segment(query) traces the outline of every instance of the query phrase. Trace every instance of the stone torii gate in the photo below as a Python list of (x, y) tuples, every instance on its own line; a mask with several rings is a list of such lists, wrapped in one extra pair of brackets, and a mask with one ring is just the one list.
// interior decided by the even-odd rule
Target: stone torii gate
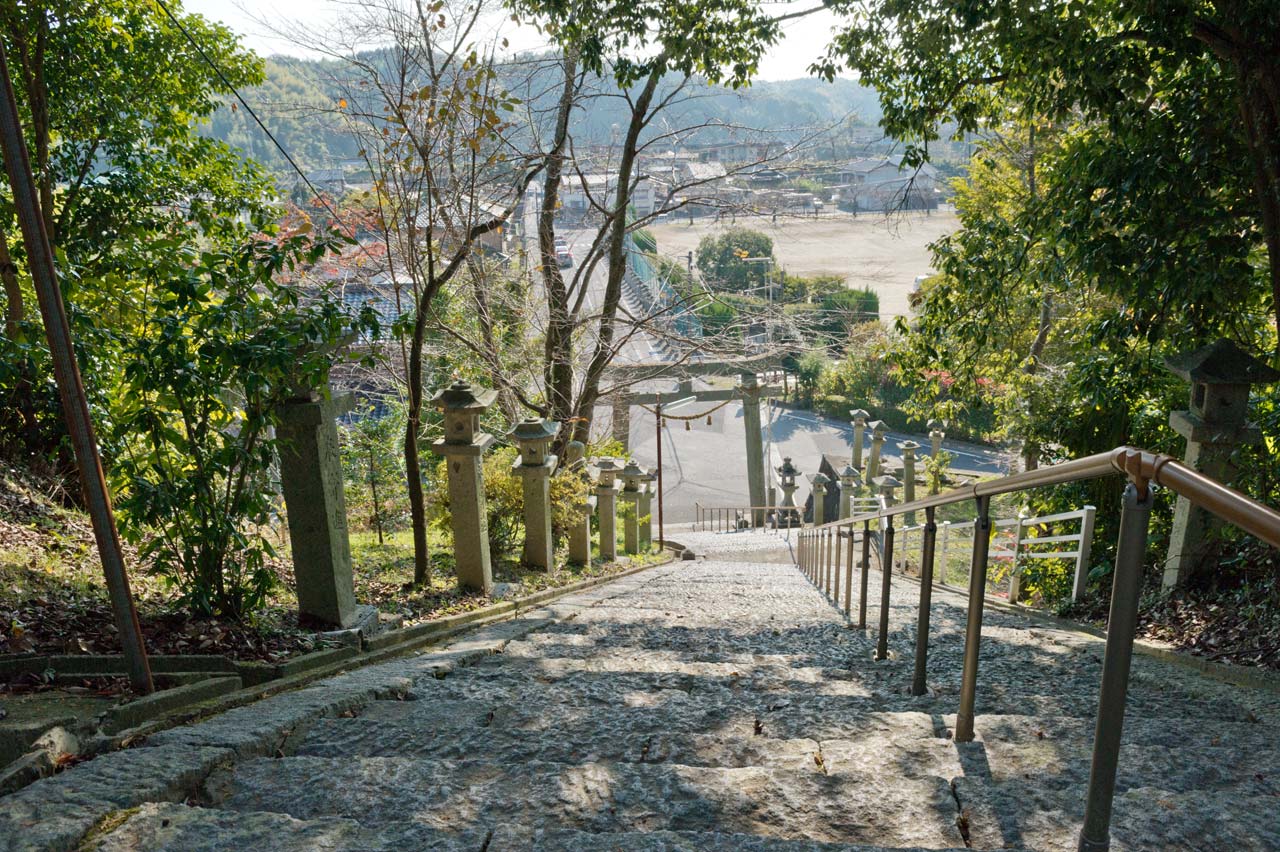
[[(650, 393), (625, 393), (615, 397), (614, 437), (629, 447), (629, 408), (633, 405), (657, 407), (693, 397), (697, 402), (710, 403), (738, 400), (742, 402), (745, 434), (745, 452), (747, 467), (750, 506), (761, 507), (767, 504), (765, 464), (760, 407), (762, 399), (780, 394), (782, 385), (761, 385), (756, 368), (761, 367), (768, 370), (775, 359), (770, 359), (733, 365), (724, 363), (689, 365), (682, 367), (685, 371), (705, 375), (723, 375), (731, 370), (739, 374), (740, 382), (735, 388), (695, 392), (692, 377), (681, 377), (674, 391)], [(752, 512), (752, 525), (763, 526), (765, 522), (764, 512)], [(626, 413), (620, 424), (617, 415), (619, 408)]]

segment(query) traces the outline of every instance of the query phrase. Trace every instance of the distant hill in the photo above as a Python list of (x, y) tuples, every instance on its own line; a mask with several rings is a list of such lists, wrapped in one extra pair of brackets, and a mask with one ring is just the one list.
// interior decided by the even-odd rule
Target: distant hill
[[(754, 137), (746, 128), (771, 131), (784, 138), (798, 138), (821, 128), (840, 124), (845, 135), (873, 136), (881, 114), (875, 92), (847, 79), (828, 83), (813, 78), (758, 83), (737, 92), (694, 81), (687, 86), (681, 101), (666, 113), (667, 124), (653, 128), (652, 133), (701, 125), (696, 141), (715, 142)], [(344, 69), (334, 61), (275, 56), (267, 58), (265, 84), (242, 91), (243, 96), (304, 170), (323, 168), (356, 157), (358, 147), (342, 124), (336, 108), (340, 98), (351, 96), (339, 82)], [(280, 172), (288, 171), (287, 163), (243, 109), (228, 103), (215, 112), (205, 132), (242, 149), (249, 156)], [(589, 108), (575, 112), (573, 129), (576, 145), (607, 144), (614, 133), (614, 125), (626, 122), (625, 108), (619, 99), (606, 97), (593, 100)], [(548, 74), (546, 78), (522, 83), (530, 91), (554, 92), (554, 81)], [(593, 87), (605, 94), (617, 93), (611, 80), (596, 80)], [(663, 83), (667, 91), (678, 82), (674, 79)]]

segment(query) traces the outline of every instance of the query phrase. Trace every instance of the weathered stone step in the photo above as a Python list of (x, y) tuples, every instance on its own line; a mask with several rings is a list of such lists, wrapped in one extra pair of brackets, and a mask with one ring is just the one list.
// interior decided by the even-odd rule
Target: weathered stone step
[[(1268, 852), (1280, 848), (1280, 830), (1276, 797), (1243, 795), (1238, 790), (1216, 789), (1174, 793), (1158, 785), (1118, 790), (1113, 805), (1110, 848), (1115, 852), (1200, 852), (1226, 850), (1233, 852)], [(967, 818), (970, 837), (974, 847), (999, 847), (1003, 844), (1046, 852), (1075, 852), (1084, 809), (1084, 785), (1065, 787), (1020, 780), (993, 784), (962, 776), (954, 782), (956, 797)]]
[(508, 765), (532, 761), (559, 763), (616, 762), (735, 768), (757, 766), (807, 772), (879, 772), (887, 750), (900, 755), (895, 771), (913, 777), (954, 777), (962, 772), (955, 746), (936, 731), (934, 719), (923, 713), (867, 714), (858, 719), (856, 737), (821, 741), (803, 737), (784, 738), (771, 733), (772, 721), (718, 730), (695, 726), (685, 731), (672, 730), (667, 718), (608, 714), (566, 725), (553, 719), (548, 727), (507, 727), (514, 719), (481, 702), (451, 702), (432, 713), (429, 703), (374, 704), (361, 717), (323, 719), (290, 747), (297, 755), (324, 757), (411, 757), (475, 761), (486, 760)]
[(771, 837), (901, 847), (949, 848), (965, 845), (955, 822), (958, 814), (950, 782), (941, 778), (893, 778), (888, 766), (884, 774), (803, 772), (766, 768), (712, 768), (665, 764), (584, 763), (576, 765), (536, 762), (512, 766), (490, 761), (434, 761), (399, 758), (360, 758), (333, 760), (312, 757), (251, 760), (211, 777), (205, 789), (218, 807), (244, 812), (271, 811), (307, 820), (331, 816), (357, 820), (369, 826), (414, 823), (447, 832), (508, 823), (531, 829), (569, 828), (596, 833), (674, 831), (756, 834)]
[[(144, 805), (123, 824), (101, 837), (89, 849), (95, 852), (135, 852), (142, 849), (158, 852), (235, 852), (269, 847), (274, 852), (402, 852), (406, 850), (430, 850), (434, 852), (522, 852), (533, 848), (545, 852), (606, 852), (613, 849), (629, 852), (924, 852), (925, 847), (886, 847), (793, 840), (738, 833), (657, 831), (653, 832), (597, 833), (568, 829), (532, 830), (509, 824), (454, 833), (441, 832), (408, 822), (372, 830), (353, 820), (325, 817), (306, 821), (270, 812), (232, 812), (165, 803)], [(960, 852), (959, 846), (941, 852)]]

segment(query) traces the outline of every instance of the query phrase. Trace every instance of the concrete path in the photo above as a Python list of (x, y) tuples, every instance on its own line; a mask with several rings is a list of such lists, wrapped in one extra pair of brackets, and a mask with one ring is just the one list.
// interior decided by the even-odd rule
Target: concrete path
[[(917, 585), (899, 580), (891, 611), (893, 660), (871, 662), (875, 634), (855, 629), (789, 564), (724, 559), (754, 549), (761, 561), (785, 554), (785, 540), (757, 532), (734, 537), (688, 533), (684, 542), (719, 558), (658, 567), (478, 632), (444, 651), (367, 669), (154, 737), (139, 748), (101, 758), (0, 801), (0, 849), (72, 848), (65, 840), (98, 821), (93, 850), (680, 850), (997, 849), (1074, 850), (1086, 783), (1101, 647), (1092, 637), (1032, 627), (1016, 616), (988, 613), (980, 677), (978, 742), (957, 747), (950, 739), (959, 685), (964, 601), (936, 592), (929, 696), (908, 696)], [(1211, 681), (1177, 667), (1140, 657), (1135, 664), (1112, 849), (1257, 850), (1280, 848), (1280, 698)]]

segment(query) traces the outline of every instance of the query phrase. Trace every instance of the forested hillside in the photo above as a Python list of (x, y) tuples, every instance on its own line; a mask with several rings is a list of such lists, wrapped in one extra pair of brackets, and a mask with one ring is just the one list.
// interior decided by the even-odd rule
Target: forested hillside
[[(700, 130), (697, 141), (710, 142), (761, 136), (790, 140), (821, 129), (838, 128), (838, 133), (863, 138), (873, 135), (881, 113), (874, 91), (849, 80), (800, 79), (774, 82), (757, 82), (737, 92), (695, 81), (686, 87), (680, 102), (669, 111), (666, 126), (651, 131), (721, 125)], [(241, 93), (303, 169), (321, 168), (357, 156), (358, 147), (344, 128), (340, 102), (350, 95), (338, 63), (279, 56), (267, 58), (263, 85), (247, 88)], [(204, 133), (227, 142), (278, 172), (288, 166), (270, 141), (238, 105), (229, 100), (215, 112)], [(600, 79), (594, 87), (600, 94), (589, 109), (575, 113), (573, 132), (576, 145), (608, 144), (615, 125), (626, 120), (626, 107), (611, 80)], [(507, 84), (514, 94), (555, 91), (551, 81), (541, 77), (555, 72), (550, 67), (530, 78), (525, 65), (520, 72), (508, 67)], [(668, 92), (680, 79), (673, 75), (663, 85)]]

